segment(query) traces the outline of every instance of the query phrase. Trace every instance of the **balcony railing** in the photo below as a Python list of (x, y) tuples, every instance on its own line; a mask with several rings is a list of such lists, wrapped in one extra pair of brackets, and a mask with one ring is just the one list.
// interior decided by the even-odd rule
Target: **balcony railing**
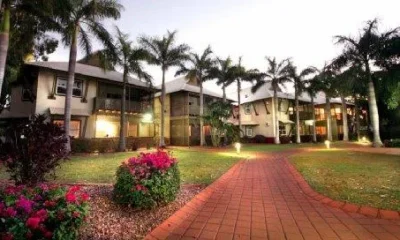
[[(311, 120), (312, 118), (312, 113), (310, 112), (299, 112), (299, 119), (302, 120)], [(296, 119), (296, 112), (292, 112), (294, 113), (289, 116), (291, 117), (289, 117), (291, 121), (295, 121)]]
[[(95, 112), (102, 111), (120, 111), (121, 109), (121, 99), (100, 98), (95, 98), (94, 105), (94, 110)], [(127, 113), (142, 113), (148, 110), (151, 106), (150, 102), (144, 101), (143, 102), (137, 101), (131, 101), (127, 100), (126, 103), (126, 108), (125, 108)]]

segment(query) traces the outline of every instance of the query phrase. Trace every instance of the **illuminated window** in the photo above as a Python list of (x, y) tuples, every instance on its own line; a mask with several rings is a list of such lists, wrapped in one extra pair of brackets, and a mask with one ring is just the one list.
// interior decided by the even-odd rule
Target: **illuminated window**
[(316, 120), (323, 120), (327, 119), (325, 117), (325, 109), (323, 108), (316, 108), (315, 111), (316, 116)]
[(209, 126), (203, 126), (203, 131), (205, 136), (207, 136), (211, 135), (211, 127)]
[[(75, 120), (71, 120), (70, 125), (70, 130), (69, 135), (75, 138), (79, 138), (80, 136), (81, 121)], [(62, 127), (64, 126), (64, 120), (53, 120), (53, 123), (58, 125)]]
[[(63, 78), (57, 78), (57, 80), (56, 93), (59, 95), (65, 95), (67, 90), (67, 79)], [(82, 97), (83, 87), (83, 82), (80, 80), (75, 80), (73, 86), (73, 91), (72, 95), (75, 97)]]
[(317, 126), (316, 129), (316, 133), (319, 135), (326, 135), (326, 127), (322, 126)]
[(138, 125), (136, 124), (132, 124), (128, 122), (127, 132), (127, 136), (130, 137), (137, 137), (138, 135)]

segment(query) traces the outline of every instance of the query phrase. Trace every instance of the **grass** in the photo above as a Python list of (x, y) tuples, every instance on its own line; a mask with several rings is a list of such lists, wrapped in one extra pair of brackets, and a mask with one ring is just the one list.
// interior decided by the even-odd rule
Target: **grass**
[[(96, 156), (92, 155), (82, 156), (73, 156), (68, 160), (63, 162), (56, 172), (57, 177), (55, 181), (61, 183), (114, 183), (116, 170), (121, 162), (138, 154), (135, 152), (129, 152), (125, 153), (117, 153), (101, 154)], [(199, 151), (200, 150), (175, 150), (171, 153), (178, 159), (182, 183), (187, 184), (209, 184), (218, 178), (243, 157), (238, 155), (232, 150), (228, 150), (223, 153)], [(8, 176), (4, 169), (0, 170), (0, 179), (7, 179)]]
[(337, 149), (333, 150), (321, 150), (301, 153), (292, 156), (290, 160), (294, 165), (302, 174), (308, 183), (317, 191), (333, 199), (345, 201), (361, 205), (366, 205), (384, 209), (400, 210), (400, 156), (355, 152)]

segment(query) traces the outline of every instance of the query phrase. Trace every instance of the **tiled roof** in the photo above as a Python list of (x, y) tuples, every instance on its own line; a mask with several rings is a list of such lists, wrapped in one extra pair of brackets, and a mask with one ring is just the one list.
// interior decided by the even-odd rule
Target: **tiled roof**
[[(75, 73), (80, 75), (93, 77), (123, 83), (123, 74), (119, 72), (115, 71), (104, 71), (104, 69), (97, 67), (79, 63), (76, 63), (76, 68)], [(31, 62), (25, 64), (29, 65), (59, 71), (68, 72), (68, 62)], [(137, 86), (144, 87), (148, 87), (148, 84), (135, 78), (129, 77), (128, 79), (128, 83)]]

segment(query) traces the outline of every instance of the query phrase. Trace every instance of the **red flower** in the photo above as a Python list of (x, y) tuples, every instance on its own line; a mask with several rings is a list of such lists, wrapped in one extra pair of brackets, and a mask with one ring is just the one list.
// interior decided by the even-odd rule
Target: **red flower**
[(48, 215), (48, 214), (47, 210), (43, 209), (42, 209), (38, 211), (34, 214), (34, 216), (39, 218), (42, 220), (40, 221), (45, 221), (47, 219)]
[(42, 220), (38, 217), (32, 217), (28, 218), (28, 219), (26, 223), (26, 226), (31, 229), (36, 229), (38, 228), (41, 221)]
[(19, 200), (15, 203), (16, 207), (22, 209), (27, 213), (29, 214), (32, 210), (33, 204), (34, 202), (28, 199), (23, 196), (20, 196)]
[(70, 203), (75, 203), (76, 201), (76, 197), (74, 193), (72, 193), (68, 192), (65, 196), (67, 202)]
[(53, 235), (53, 233), (49, 231), (47, 231), (44, 233), (44, 237), (48, 239), (52, 239)]
[(5, 211), (5, 215), (9, 217), (15, 217), (17, 213), (17, 212), (14, 208), (10, 207), (8, 207)]
[(80, 187), (78, 186), (73, 186), (69, 188), (68, 192), (70, 193), (74, 193), (80, 190)]
[(13, 240), (14, 238), (14, 236), (10, 233), (6, 233), (5, 235), (1, 235), (0, 233), (0, 238), (1, 236), (3, 240)]
[(89, 200), (89, 195), (86, 193), (82, 193), (80, 197), (81, 199), (81, 201), (85, 202)]
[(52, 201), (46, 200), (44, 204), (44, 206), (50, 208), (48, 207), (52, 207), (56, 206), (56, 202)]

